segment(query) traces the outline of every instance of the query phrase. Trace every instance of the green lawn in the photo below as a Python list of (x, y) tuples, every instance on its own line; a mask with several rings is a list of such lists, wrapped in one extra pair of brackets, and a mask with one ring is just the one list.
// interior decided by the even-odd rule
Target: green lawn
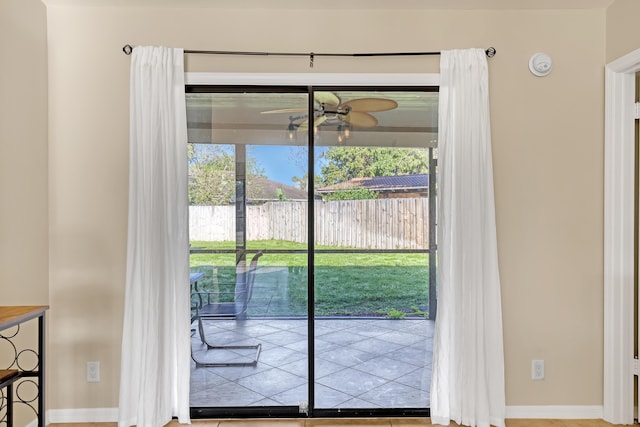
[[(425, 315), (428, 310), (428, 254), (341, 254), (315, 254), (315, 311), (318, 316), (342, 316), (373, 315), (395, 317)], [(267, 253), (260, 258), (254, 293), (250, 307), (250, 315), (307, 315), (307, 254), (273, 254)], [(235, 281), (235, 254), (191, 254), (191, 269), (205, 272), (207, 276), (201, 283), (210, 290), (217, 284)], [(305, 245), (291, 242), (270, 240), (249, 242), (249, 250), (279, 250), (305, 249)], [(192, 248), (213, 249), (234, 249), (234, 242), (213, 242), (191, 241)], [(317, 247), (317, 249), (333, 249), (328, 247)], [(254, 254), (250, 253), (248, 259)]]

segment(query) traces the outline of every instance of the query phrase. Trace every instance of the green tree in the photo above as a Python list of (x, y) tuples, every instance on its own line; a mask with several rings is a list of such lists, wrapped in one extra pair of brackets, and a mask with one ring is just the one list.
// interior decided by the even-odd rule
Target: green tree
[[(223, 205), (231, 203), (235, 198), (236, 181), (235, 170), (235, 157), (231, 147), (218, 145), (195, 146), (190, 144), (188, 152), (189, 176), (189, 194), (190, 204), (201, 205)], [(255, 159), (247, 157), (246, 174), (246, 180), (247, 196), (250, 197), (260, 186), (255, 178), (263, 176), (264, 172), (258, 168)]]
[(286, 196), (284, 192), (281, 188), (276, 188), (276, 197), (277, 197), (279, 201), (287, 201), (289, 200)]
[[(289, 161), (299, 169), (303, 173), (302, 176), (293, 176), (292, 179), (294, 186), (302, 190), (307, 190), (309, 182), (308, 165), (308, 160), (309, 151), (307, 146), (291, 146), (289, 154)], [(322, 180), (320, 176), (315, 174), (313, 184), (316, 186), (322, 186)]]
[(293, 185), (302, 190), (307, 190), (308, 186), (308, 173), (305, 173), (302, 177), (294, 176), (292, 178)]
[(323, 200), (327, 201), (346, 200), (355, 200), (372, 199), (376, 199), (378, 195), (378, 192), (362, 187), (358, 187), (351, 189), (346, 189), (333, 192), (327, 194), (323, 196)]
[(321, 173), (323, 185), (331, 185), (359, 177), (365, 177), (386, 176), (427, 173), (428, 169), (427, 150), (416, 148), (361, 147), (355, 147), (335, 146), (328, 149), (323, 156), (326, 161), (321, 168)]
[[(306, 191), (308, 188), (308, 173), (304, 173), (302, 177), (294, 176), (292, 177), (292, 181), (295, 187)], [(318, 175), (314, 175), (314, 183), (316, 186), (322, 186), (323, 184), (322, 178)]]

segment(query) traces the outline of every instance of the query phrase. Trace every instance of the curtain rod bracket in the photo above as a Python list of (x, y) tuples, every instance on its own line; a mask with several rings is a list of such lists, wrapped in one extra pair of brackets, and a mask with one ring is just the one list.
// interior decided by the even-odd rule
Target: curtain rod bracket
[(310, 61), (310, 65), (309, 63), (310, 68), (313, 68), (314, 66), (314, 54), (312, 51), (309, 55)]

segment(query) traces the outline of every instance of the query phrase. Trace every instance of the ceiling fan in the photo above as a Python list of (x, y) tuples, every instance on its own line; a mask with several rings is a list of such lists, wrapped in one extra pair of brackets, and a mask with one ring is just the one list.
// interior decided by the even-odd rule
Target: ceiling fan
[[(398, 105), (396, 101), (384, 98), (357, 98), (344, 102), (333, 92), (318, 91), (314, 93), (314, 101), (316, 105), (313, 112), (314, 120), (314, 128), (327, 121), (333, 121), (338, 120), (352, 126), (357, 127), (366, 128), (375, 127), (378, 123), (377, 118), (369, 113), (374, 112), (388, 111), (397, 108)], [(296, 117), (290, 116), (290, 127), (294, 125), (293, 121), (304, 119), (300, 124), (295, 125), (298, 131), (308, 128), (308, 115), (301, 115)], [(262, 114), (288, 113), (302, 113), (307, 111), (306, 107), (263, 111)]]

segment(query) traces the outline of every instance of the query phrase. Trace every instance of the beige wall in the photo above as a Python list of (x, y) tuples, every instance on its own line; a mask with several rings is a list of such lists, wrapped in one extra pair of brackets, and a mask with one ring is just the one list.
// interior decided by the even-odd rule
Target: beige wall
[[(116, 407), (117, 396), (125, 254), (126, 224), (128, 58), (119, 51), (123, 44), (161, 44), (191, 48), (321, 51), (423, 50), (494, 45), (499, 54), (490, 61), (497, 211), (504, 308), (508, 405), (589, 405), (602, 403), (602, 64), (640, 47), (635, 21), (640, 11), (637, 0), (615, 0), (607, 11), (393, 11), (309, 10), (135, 9), (50, 6), (50, 153), (47, 157), (46, 15), (44, 7), (38, 0), (3, 0), (0, 4), (0, 51), (10, 52), (0, 71), (0, 276), (3, 304), (46, 304), (50, 301), (50, 408)], [(437, 61), (426, 59), (362, 60), (317, 60), (315, 70), (309, 70), (304, 59), (206, 58), (188, 57), (188, 70), (319, 72), (420, 72), (437, 70)], [(554, 71), (548, 78), (533, 78), (525, 68), (530, 54), (539, 51), (550, 53), (556, 62)], [(89, 385), (84, 380), (84, 362), (99, 359), (103, 365), (103, 382)], [(531, 358), (545, 358), (548, 378), (541, 383), (529, 380)], [(339, 41), (328, 44), (326, 28), (338, 28)], [(313, 36), (306, 34), (308, 18), (333, 24), (312, 26)]]
[(39, 0), (3, 0), (0, 4), (0, 50), (4, 56), (0, 70), (0, 286), (2, 290), (1, 305), (23, 305), (46, 304), (48, 300), (48, 219), (47, 156), (47, 73), (46, 8)]
[[(48, 208), (47, 85), (47, 53), (46, 8), (39, 0), (1, 0), (0, 5), (0, 52), (4, 52), (0, 71), (0, 305), (48, 305)], [(27, 348), (37, 348), (37, 322), (28, 322), (14, 341), (19, 350)], [(17, 406), (14, 425), (24, 425), (33, 420), (33, 414), (23, 406)], [(9, 360), (6, 352), (13, 353), (8, 346), (0, 343), (0, 357), (4, 364)]]
[[(602, 397), (603, 303), (602, 299), (603, 143), (603, 65), (605, 61), (605, 10), (543, 11), (449, 11), (361, 9), (320, 10), (282, 9), (262, 10), (86, 7), (49, 5), (50, 150), (51, 318), (50, 352), (51, 382), (56, 388), (50, 399), (50, 408), (116, 407), (117, 402), (126, 241), (128, 105), (128, 57), (121, 52), (123, 44), (158, 44), (196, 49), (365, 52), (496, 46), (498, 53), (490, 62), (491, 96), (496, 197), (504, 312), (507, 405), (601, 405)], [(318, 59), (312, 71), (306, 59), (187, 57), (187, 71), (296, 72), (436, 72), (438, 59), (413, 58), (375, 59)], [(527, 71), (529, 57), (540, 50), (555, 58), (554, 71), (547, 78), (536, 78)], [(88, 360), (102, 361), (103, 382), (86, 384), (83, 364)], [(533, 382), (530, 378), (530, 359), (546, 360), (546, 380)]]
[(637, 31), (638, 25), (638, 17), (640, 17), (640, 3), (636, 0), (617, 0), (607, 9), (606, 56), (606, 63), (610, 62), (635, 50), (640, 48), (640, 32)]

